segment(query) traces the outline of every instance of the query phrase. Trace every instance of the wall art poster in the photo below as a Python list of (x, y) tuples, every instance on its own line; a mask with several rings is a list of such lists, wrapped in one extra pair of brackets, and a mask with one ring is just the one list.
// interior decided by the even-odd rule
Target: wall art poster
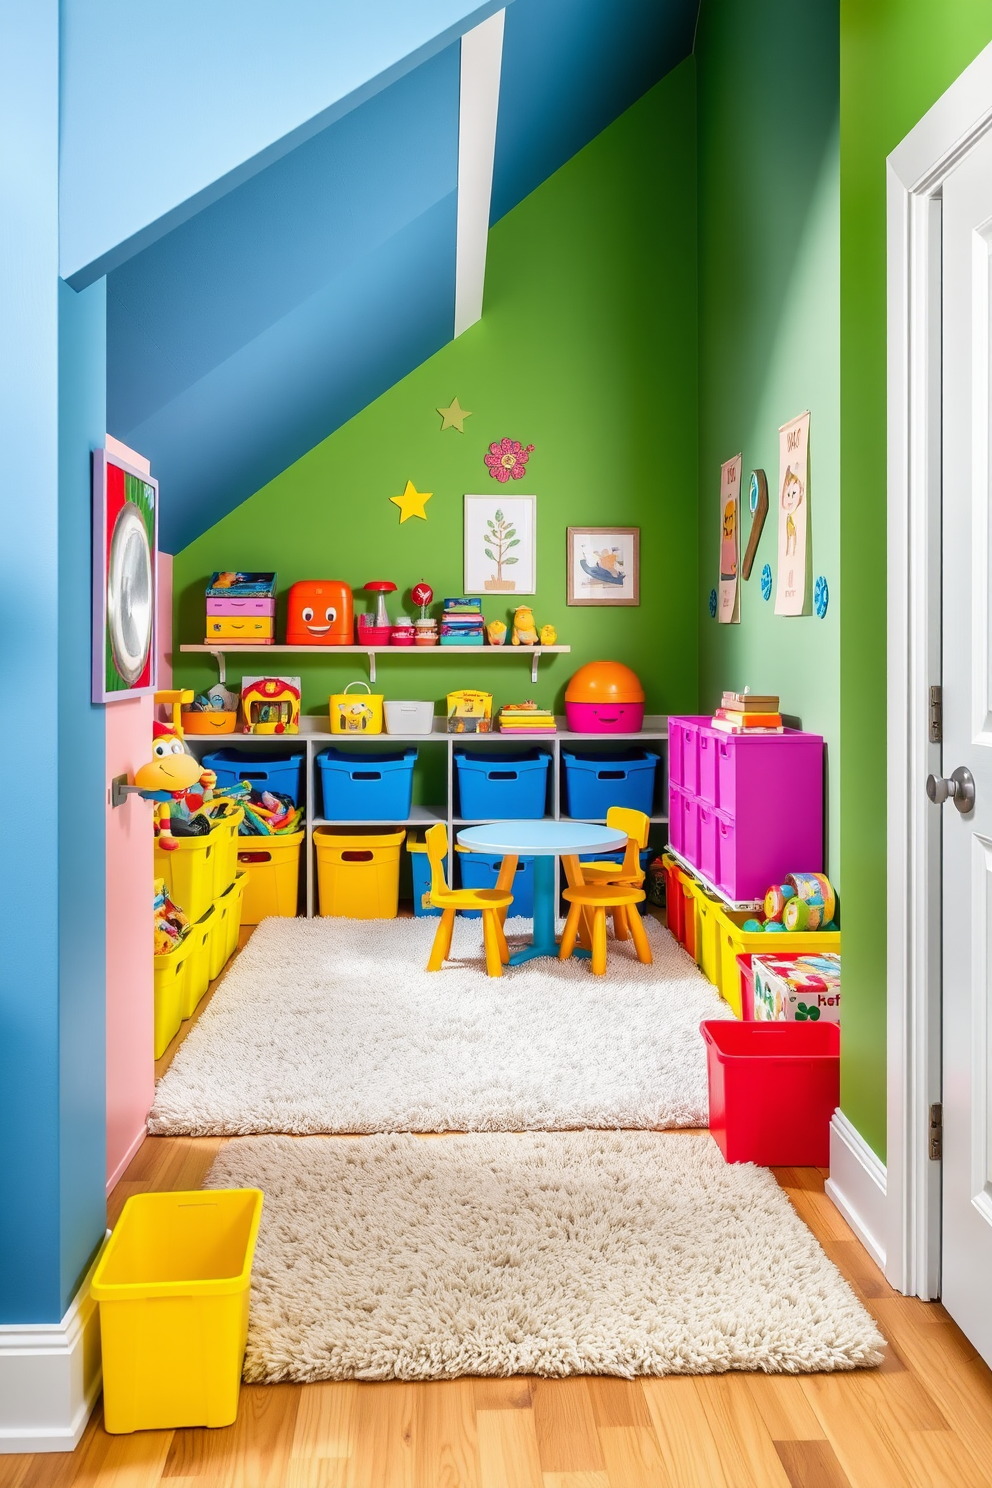
[(808, 411), (780, 428), (780, 466), (777, 492), (778, 506), (778, 563), (775, 613), (792, 616), (806, 614), (808, 522), (809, 432), (810, 415)]
[(155, 644), (158, 484), (151, 476), (103, 449), (97, 449), (92, 456), (93, 541), (92, 608), (92, 702), (101, 704), (153, 693), (156, 685), (156, 653)]
[(536, 593), (536, 496), (521, 496), (515, 494), (464, 495), (464, 593), (469, 594), (499, 593), (528, 595)]
[(639, 605), (639, 527), (602, 527), (567, 527), (567, 605)]
[(738, 578), (740, 565), (740, 487), (742, 467), (742, 453), (721, 466), (720, 511), (720, 561), (717, 618), (720, 623), (739, 623), (740, 615)]

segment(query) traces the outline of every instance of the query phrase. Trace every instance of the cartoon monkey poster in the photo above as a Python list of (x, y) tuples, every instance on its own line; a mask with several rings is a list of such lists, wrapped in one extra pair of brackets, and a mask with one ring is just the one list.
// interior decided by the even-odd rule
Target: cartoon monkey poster
[(780, 428), (780, 466), (777, 490), (778, 526), (778, 563), (775, 614), (793, 616), (807, 613), (808, 488), (809, 484), (809, 461), (808, 456), (810, 415), (808, 411)]
[(722, 465), (720, 493), (720, 561), (717, 618), (720, 623), (740, 623), (739, 589), (738, 583), (740, 566), (740, 487), (742, 467), (742, 453)]

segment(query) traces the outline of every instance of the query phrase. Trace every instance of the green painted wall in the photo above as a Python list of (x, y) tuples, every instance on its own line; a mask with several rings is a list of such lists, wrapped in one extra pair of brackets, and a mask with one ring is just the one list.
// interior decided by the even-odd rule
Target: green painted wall
[(992, 3), (978, 0), (841, 0), (841, 324), (842, 502), (841, 558), (845, 588), (841, 637), (841, 762), (843, 786), (845, 1013), (841, 1101), (846, 1115), (882, 1157), (885, 1152), (885, 861), (886, 380), (885, 158), (992, 37)]
[[(700, 591), (697, 608), (700, 642), (700, 705), (708, 711), (726, 686), (780, 694), (783, 710), (827, 740), (828, 782), (827, 870), (839, 884), (840, 510), (838, 72), (838, 0), (768, 0), (758, 7), (735, 0), (703, 0), (696, 44), (698, 102)], [(776, 574), (778, 427), (807, 408), (811, 411), (809, 491), (813, 576), (826, 575), (831, 597), (826, 618), (777, 616), (760, 591), (761, 568), (767, 561)], [(708, 596), (718, 580), (720, 465), (742, 450), (744, 491), (753, 468), (766, 470), (770, 507), (750, 578), (741, 582), (740, 625), (721, 625), (709, 617)], [(750, 517), (745, 509), (741, 535), (742, 558), (749, 534)]]
[[(696, 389), (694, 77), (691, 60), (672, 73), (497, 225), (490, 234), (485, 317), (175, 557), (176, 641), (203, 641), (205, 578), (215, 568), (277, 569), (281, 592), (300, 577), (341, 577), (357, 588), (370, 578), (390, 578), (405, 591), (424, 578), (438, 597), (462, 593), (462, 496), (497, 490), (482, 461), (490, 441), (507, 435), (535, 445), (526, 478), (513, 487), (538, 497), (538, 592), (532, 603), (539, 623), (552, 622), (573, 653), (544, 661), (536, 688), (523, 660), (449, 658), (406, 651), (379, 661), (379, 679), (386, 696), (441, 698), (450, 687), (481, 685), (493, 691), (496, 704), (531, 696), (561, 708), (564, 685), (578, 663), (603, 656), (623, 658), (642, 675), (651, 711), (686, 711), (696, 707)], [(566, 526), (627, 523), (641, 526), (641, 607), (567, 609), (565, 602)], [(280, 669), (303, 675), (305, 712), (326, 711), (328, 693), (364, 673), (362, 659), (330, 655), (280, 659)], [(401, 526), (390, 497), (408, 480), (432, 494), (426, 523), (412, 518)], [(176, 656), (176, 681), (199, 688), (217, 679), (210, 662)], [(473, 414), (461, 433), (441, 430), (436, 408), (456, 396)], [(508, 617), (503, 604), (487, 607), (488, 618)]]

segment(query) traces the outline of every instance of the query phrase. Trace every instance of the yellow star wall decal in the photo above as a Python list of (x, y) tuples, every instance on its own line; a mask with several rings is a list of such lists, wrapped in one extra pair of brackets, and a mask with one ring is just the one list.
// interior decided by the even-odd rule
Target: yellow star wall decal
[(460, 432), (464, 433), (464, 419), (473, 416), (471, 412), (461, 408), (457, 397), (455, 397), (449, 407), (445, 408), (438, 407), (436, 411), (441, 414), (442, 418), (441, 432), (449, 428), (453, 428)]
[(425, 503), (430, 500), (433, 493), (421, 493), (417, 491), (412, 481), (407, 480), (404, 492), (400, 495), (392, 496), (388, 499), (400, 509), (400, 524), (414, 516), (426, 520)]

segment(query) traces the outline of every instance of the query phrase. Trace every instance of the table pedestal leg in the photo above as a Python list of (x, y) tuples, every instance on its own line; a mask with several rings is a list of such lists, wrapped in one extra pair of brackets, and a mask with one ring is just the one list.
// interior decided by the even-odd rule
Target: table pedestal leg
[[(534, 857), (534, 929), (532, 943), (513, 953), (509, 962), (510, 966), (518, 965), (539, 957), (550, 956), (557, 957), (555, 886), (554, 856), (550, 855), (539, 855)], [(577, 950), (573, 954), (581, 955), (590, 953)]]

